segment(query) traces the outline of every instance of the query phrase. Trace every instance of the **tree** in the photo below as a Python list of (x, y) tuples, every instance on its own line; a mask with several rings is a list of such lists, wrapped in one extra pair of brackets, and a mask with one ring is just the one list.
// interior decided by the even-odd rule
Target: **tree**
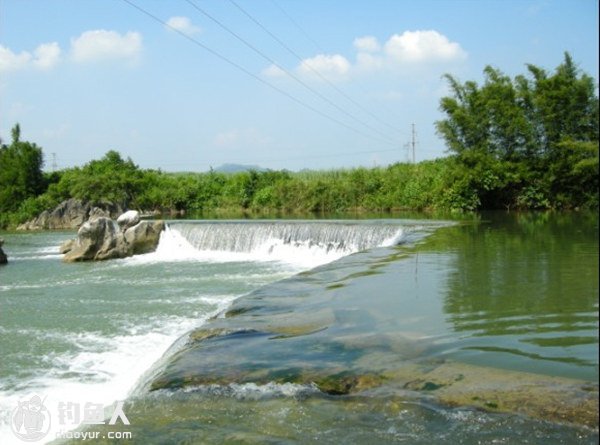
[[(437, 131), (458, 159), (458, 168), (465, 169), (460, 175), (467, 175), (471, 171), (482, 171), (486, 165), (495, 165), (497, 181), (474, 191), (480, 196), (486, 194), (488, 199), (479, 199), (483, 206), (509, 206), (517, 204), (538, 206), (542, 203), (560, 207), (572, 207), (598, 201), (596, 188), (594, 198), (587, 188), (593, 181), (592, 174), (598, 163), (598, 100), (593, 79), (578, 69), (569, 54), (565, 53), (564, 60), (550, 76), (543, 68), (527, 64), (528, 75), (520, 75), (512, 79), (497, 69), (489, 66), (484, 69), (484, 82), (481, 86), (471, 80), (462, 84), (452, 76), (446, 74), (453, 96), (441, 98), (440, 107), (447, 117), (436, 123)], [(537, 204), (530, 197), (535, 197)], [(494, 201), (501, 198), (502, 202)]]
[(91, 161), (82, 167), (71, 170), (65, 173), (60, 181), (65, 183), (70, 196), (94, 203), (111, 202), (119, 204), (125, 209), (130, 206), (141, 189), (143, 172), (135, 165), (131, 159), (124, 160), (116, 150), (110, 150), (101, 159)]
[(35, 144), (21, 141), (21, 132), (19, 124), (16, 124), (11, 131), (12, 141), (10, 145), (0, 145), (0, 212), (12, 212), (19, 208), (20, 204), (28, 198), (36, 196), (43, 192), (45, 183), (42, 171), (43, 161), (42, 149)]

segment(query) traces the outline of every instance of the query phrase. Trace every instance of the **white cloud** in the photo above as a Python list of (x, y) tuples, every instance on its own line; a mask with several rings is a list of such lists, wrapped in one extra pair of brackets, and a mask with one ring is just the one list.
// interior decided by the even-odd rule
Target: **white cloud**
[(378, 41), (375, 37), (371, 36), (363, 36), (365, 37), (356, 38), (353, 43), (354, 47), (359, 51), (364, 52), (376, 52), (380, 51), (381, 47)]
[[(91, 62), (100, 60), (119, 59), (136, 60), (142, 49), (142, 39), (141, 34), (134, 32), (128, 32), (122, 35), (114, 31), (97, 30), (83, 32), (79, 37), (71, 38), (70, 59), (77, 63)], [(18, 53), (13, 52), (10, 48), (0, 45), (0, 72), (20, 71), (24, 69), (51, 70), (60, 63), (63, 51), (57, 42), (41, 43), (33, 52), (25, 51)]]
[(286, 74), (286, 72), (275, 64), (273, 64), (268, 67), (262, 71), (262, 74), (268, 77), (276, 78), (279, 77), (284, 77)]
[[(300, 75), (316, 77), (315, 70), (329, 80), (338, 80), (356, 75), (361, 75), (384, 71), (397, 72), (400, 66), (404, 73), (424, 72), (419, 68), (432, 62), (445, 63), (459, 62), (467, 58), (467, 52), (456, 42), (452, 42), (444, 35), (434, 30), (415, 30), (392, 35), (382, 46), (374, 36), (365, 36), (354, 39), (353, 44), (356, 50), (356, 59), (353, 64), (344, 56), (340, 54), (327, 55), (320, 54), (310, 58), (303, 59), (295, 69)], [(273, 77), (281, 77), (286, 73), (276, 66), (272, 65), (261, 72), (266, 76)]]
[(136, 32), (128, 32), (122, 35), (115, 31), (99, 30), (91, 30), (83, 33), (78, 37), (71, 40), (71, 56), (74, 61), (80, 63), (93, 62), (102, 60), (119, 59), (126, 59), (135, 60), (141, 52), (142, 46), (142, 35)]
[(189, 35), (198, 34), (202, 29), (194, 25), (193, 25), (188, 17), (180, 16), (175, 16), (170, 18), (166, 22), (168, 29), (175, 30), (182, 32)]
[(457, 42), (452, 42), (445, 36), (433, 30), (405, 31), (402, 35), (394, 34), (385, 44), (384, 51), (392, 59), (397, 61), (406, 62), (447, 61), (466, 59), (466, 53)]
[(23, 51), (18, 54), (14, 53), (11, 49), (0, 45), (0, 72), (18, 71), (32, 67), (37, 69), (46, 70), (53, 68), (60, 61), (61, 50), (57, 42), (45, 43), (40, 45), (34, 50), (33, 54), (27, 51)]
[(360, 52), (357, 54), (356, 65), (357, 68), (363, 71), (373, 71), (381, 69), (383, 66), (385, 61), (384, 58), (379, 55), (364, 52)]
[(0, 72), (15, 71), (26, 67), (30, 61), (32, 57), (30, 53), (24, 51), (19, 54), (15, 54), (8, 48), (0, 45)]
[(61, 54), (61, 49), (57, 42), (52, 42), (39, 45), (34, 52), (34, 58), (32, 62), (34, 66), (38, 68), (43, 70), (47, 70), (51, 69), (57, 65), (60, 60)]
[(333, 77), (338, 77), (346, 75), (350, 70), (351, 66), (350, 62), (343, 56), (338, 54), (330, 55), (320, 54), (314, 57), (302, 60), (301, 64), (299, 65), (298, 70), (301, 74), (305, 74), (314, 75), (315, 70), (326, 78)]

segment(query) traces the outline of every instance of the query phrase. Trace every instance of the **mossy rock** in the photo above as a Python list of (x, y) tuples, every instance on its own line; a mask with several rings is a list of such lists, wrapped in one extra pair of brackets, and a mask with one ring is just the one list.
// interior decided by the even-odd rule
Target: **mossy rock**
[(408, 390), (415, 391), (435, 397), (439, 403), (452, 407), (469, 406), (493, 412), (518, 413), (534, 418), (549, 421), (582, 425), (598, 429), (598, 385), (578, 380), (486, 367), (450, 362), (443, 363), (412, 364), (385, 375), (388, 379)]

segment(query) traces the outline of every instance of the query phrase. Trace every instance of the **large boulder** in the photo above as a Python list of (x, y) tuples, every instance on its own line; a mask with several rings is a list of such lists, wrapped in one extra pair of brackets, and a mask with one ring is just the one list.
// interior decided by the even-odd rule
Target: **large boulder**
[(161, 232), (165, 229), (165, 225), (163, 221), (142, 221), (137, 224), (125, 230), (124, 235), (125, 242), (131, 250), (131, 254), (134, 255), (148, 253), (155, 251), (159, 241)]
[(124, 231), (140, 222), (140, 216), (138, 211), (134, 210), (129, 210), (122, 214), (118, 217), (117, 222), (123, 231)]
[(2, 249), (2, 244), (3, 246), (4, 241), (1, 237), (0, 239), (0, 265), (5, 264), (7, 264), (7, 256)]
[(66, 242), (60, 248), (60, 252), (65, 254), (63, 260), (67, 262), (90, 261), (104, 260), (116, 258), (122, 258), (138, 254), (148, 253), (154, 251), (158, 245), (160, 234), (165, 226), (163, 221), (139, 221), (138, 215), (138, 223), (125, 229), (126, 224), (122, 227), (115, 221), (106, 217), (96, 217), (89, 220), (81, 226), (75, 239)]
[(77, 237), (65, 254), (64, 261), (70, 262), (79, 261), (102, 260), (113, 258), (121, 258), (126, 256), (124, 247), (123, 236), (116, 222), (106, 217), (99, 217), (88, 221), (83, 224), (78, 231)]
[(36, 230), (59, 229), (76, 229), (82, 226), (88, 220), (94, 218), (103, 217), (114, 218), (122, 213), (122, 209), (119, 205), (108, 202), (96, 205), (77, 199), (72, 198), (62, 202), (52, 211), (45, 210), (37, 217), (18, 226), (16, 230)]

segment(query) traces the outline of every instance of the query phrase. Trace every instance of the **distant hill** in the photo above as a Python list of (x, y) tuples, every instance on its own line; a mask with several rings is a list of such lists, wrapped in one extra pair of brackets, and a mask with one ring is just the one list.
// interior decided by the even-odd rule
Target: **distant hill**
[(237, 164), (227, 163), (213, 169), (213, 170), (217, 172), (228, 173), (235, 173), (249, 171), (253, 170), (256, 171), (266, 171), (267, 169), (254, 165), (249, 165)]

